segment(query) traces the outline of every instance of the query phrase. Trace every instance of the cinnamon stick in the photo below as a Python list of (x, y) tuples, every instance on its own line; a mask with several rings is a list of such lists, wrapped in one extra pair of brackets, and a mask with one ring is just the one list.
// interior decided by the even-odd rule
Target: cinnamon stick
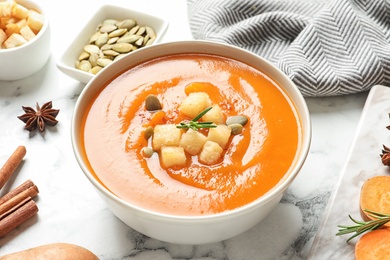
[(38, 212), (38, 208), (36, 204), (32, 199), (34, 197), (40, 192), (37, 187), (31, 180), (27, 180), (16, 188), (6, 194), (0, 198), (0, 237), (4, 236), (15, 228), (19, 225), (26, 221)]
[(25, 199), (30, 198), (30, 199), (34, 197), (39, 193), (38, 189), (35, 185), (19, 193), (15, 196), (5, 202), (1, 204), (0, 205), (0, 220), (2, 219), (2, 215), (8, 211), (13, 209), (15, 207), (20, 203), (25, 200)]
[(1, 205), (7, 201), (14, 197), (18, 194), (31, 187), (35, 186), (35, 184), (30, 180), (28, 180), (26, 181), (17, 187), (6, 194), (0, 198), (0, 205)]
[(36, 204), (33, 200), (29, 199), (24, 204), (19, 207), (13, 212), (4, 218), (0, 220), (0, 237), (2, 237), (6, 235), (20, 225), (32, 217), (38, 212), (38, 208)]
[(0, 189), (2, 188), (12, 175), (19, 165), (24, 157), (26, 153), (26, 148), (23, 146), (19, 146), (9, 158), (0, 170)]

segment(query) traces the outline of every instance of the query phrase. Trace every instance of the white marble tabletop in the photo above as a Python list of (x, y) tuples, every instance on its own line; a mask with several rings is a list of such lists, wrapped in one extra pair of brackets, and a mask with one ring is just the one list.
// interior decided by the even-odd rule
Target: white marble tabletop
[[(40, 192), (36, 200), (39, 210), (37, 215), (0, 240), (0, 255), (48, 243), (59, 242), (73, 243), (85, 247), (93, 252), (101, 259), (281, 259), (306, 259), (308, 255), (331, 194), (335, 187), (348, 156), (367, 95), (363, 93), (339, 97), (317, 98), (306, 98), (311, 115), (313, 130), (312, 147), (304, 167), (275, 210), (262, 222), (243, 234), (228, 240), (217, 243), (193, 246), (171, 244), (149, 238), (131, 229), (115, 217), (107, 208), (79, 168), (72, 152), (70, 136), (70, 123), (75, 103), (84, 85), (61, 73), (56, 66), (56, 61), (79, 28), (100, 5), (105, 3), (116, 4), (159, 15), (167, 19), (170, 24), (162, 42), (191, 39), (187, 18), (186, 1), (181, 0), (105, 1), (101, 0), (87, 1), (61, 1), (39, 0), (49, 14), (52, 33), (52, 54), (50, 60), (42, 70), (26, 79), (10, 82), (0, 81), (0, 164), (4, 163), (19, 144), (27, 147), (27, 153), (21, 166), (2, 190), (1, 195), (30, 178), (38, 187)], [(52, 100), (53, 107), (60, 109), (58, 126), (48, 127), (44, 134), (37, 132), (31, 134), (23, 128), (24, 124), (16, 116), (23, 114), (21, 106), (34, 106), (36, 102), (42, 103)]]
[(383, 164), (379, 155), (382, 149), (382, 145), (388, 146), (390, 141), (390, 131), (386, 128), (390, 123), (389, 115), (390, 109), (389, 98), (390, 100), (390, 88), (385, 86), (378, 86), (372, 88), (366, 101), (357, 129), (352, 146), (335, 189), (328, 203), (329, 206), (324, 214), (309, 254), (309, 259), (317, 259), (320, 257), (324, 259), (354, 259), (354, 249), (357, 241), (359, 241), (359, 236), (346, 243), (346, 240), (353, 234), (335, 237), (334, 235), (338, 229), (337, 225), (351, 225), (355, 224), (347, 217), (349, 215), (357, 220), (362, 220), (359, 205), (361, 187), (366, 180), (375, 176), (383, 175), (388, 177), (389, 171), (389, 167)]

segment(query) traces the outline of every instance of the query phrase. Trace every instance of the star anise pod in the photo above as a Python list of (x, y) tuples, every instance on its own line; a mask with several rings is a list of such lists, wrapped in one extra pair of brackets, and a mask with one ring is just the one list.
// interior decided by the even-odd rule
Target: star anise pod
[(384, 145), (383, 144), (382, 154), (380, 154), (381, 159), (383, 164), (387, 166), (390, 166), (390, 148)]
[(38, 127), (39, 131), (41, 132), (45, 131), (45, 125), (54, 126), (59, 122), (54, 118), (59, 114), (59, 109), (53, 109), (51, 100), (40, 107), (37, 101), (36, 106), (36, 110), (30, 107), (21, 106), (26, 113), (17, 117), (26, 124), (24, 128), (29, 131), (34, 131)]

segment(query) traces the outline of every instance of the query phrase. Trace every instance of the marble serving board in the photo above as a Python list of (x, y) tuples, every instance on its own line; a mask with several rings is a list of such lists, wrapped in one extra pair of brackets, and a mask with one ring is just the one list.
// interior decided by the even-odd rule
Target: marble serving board
[(390, 146), (390, 131), (386, 128), (390, 123), (389, 112), (390, 114), (390, 87), (382, 86), (377, 85), (373, 87), (370, 91), (365, 104), (356, 133), (352, 133), (355, 137), (349, 152), (346, 163), (343, 168), (342, 173), (333, 193), (319, 228), (308, 257), (310, 259), (355, 259), (354, 254), (354, 247), (360, 236), (355, 238), (347, 243), (348, 235), (338, 236), (334, 235), (338, 232), (338, 225), (350, 225), (355, 224), (349, 219), (348, 214), (358, 220), (362, 220), (359, 210), (359, 200), (361, 185), (369, 178), (378, 175), (390, 175), (390, 168), (382, 164), (380, 157), (382, 149), (382, 145)]

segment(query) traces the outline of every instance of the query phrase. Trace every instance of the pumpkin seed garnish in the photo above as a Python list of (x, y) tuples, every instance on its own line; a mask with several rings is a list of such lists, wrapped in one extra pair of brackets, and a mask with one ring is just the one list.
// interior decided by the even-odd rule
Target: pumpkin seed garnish
[(145, 100), (145, 107), (147, 111), (155, 111), (163, 109), (159, 99), (155, 95), (151, 94), (147, 96)]
[(78, 69), (94, 74), (98, 73), (102, 67), (106, 66), (113, 61), (118, 59), (129, 53), (138, 49), (152, 44), (156, 38), (156, 33), (152, 27), (145, 25), (140, 25), (133, 19), (129, 18), (123, 20), (107, 19), (97, 26), (94, 34), (90, 36), (88, 42), (78, 56), (75, 67)]

